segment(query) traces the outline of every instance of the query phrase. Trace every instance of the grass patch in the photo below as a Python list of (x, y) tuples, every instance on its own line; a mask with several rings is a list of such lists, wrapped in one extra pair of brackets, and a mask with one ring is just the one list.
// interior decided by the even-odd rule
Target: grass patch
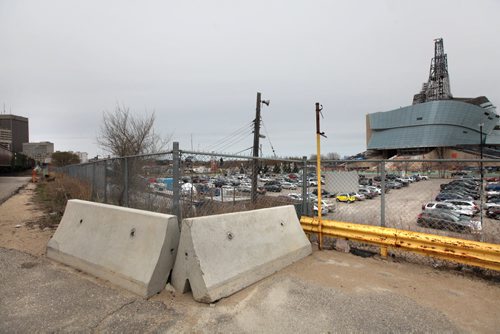
[(56, 174), (52, 181), (41, 180), (36, 186), (34, 200), (43, 210), (46, 214), (43, 218), (36, 222), (34, 222), (30, 225), (38, 225), (40, 229), (47, 228), (53, 228), (57, 227), (61, 219), (65, 209), (67, 201), (70, 199), (74, 199), (91, 200), (91, 188), (89, 184), (75, 178), (62, 174)]

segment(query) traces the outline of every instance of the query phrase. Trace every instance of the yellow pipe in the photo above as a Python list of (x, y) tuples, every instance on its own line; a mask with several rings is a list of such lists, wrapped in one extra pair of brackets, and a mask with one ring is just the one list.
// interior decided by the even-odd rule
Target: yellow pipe
[[(452, 261), (494, 270), (500, 271), (500, 245), (461, 239), (417, 232), (368, 225), (356, 224), (327, 220), (321, 222), (321, 233), (333, 237), (349, 239), (381, 246), (381, 255), (384, 255), (388, 247)], [(300, 221), (305, 232), (312, 233), (319, 233), (319, 223), (316, 219), (309, 217), (302, 217)]]

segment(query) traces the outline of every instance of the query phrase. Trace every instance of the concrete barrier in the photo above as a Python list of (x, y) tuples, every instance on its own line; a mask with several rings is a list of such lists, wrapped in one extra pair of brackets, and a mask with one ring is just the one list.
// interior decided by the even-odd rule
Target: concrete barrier
[(191, 289), (195, 300), (208, 303), (230, 295), (310, 254), (312, 250), (310, 244), (301, 227), (293, 206), (285, 206), (272, 208), (227, 214), (193, 218), (182, 220), (181, 234), (175, 266), (172, 273), (172, 284), (176, 290), (184, 293)]
[(63, 217), (54, 235), (47, 244), (47, 256), (52, 259), (63, 263), (108, 281), (144, 297), (148, 297), (162, 290), (165, 286), (175, 259), (180, 234), (176, 216), (157, 213), (79, 200), (70, 200), (67, 204)]

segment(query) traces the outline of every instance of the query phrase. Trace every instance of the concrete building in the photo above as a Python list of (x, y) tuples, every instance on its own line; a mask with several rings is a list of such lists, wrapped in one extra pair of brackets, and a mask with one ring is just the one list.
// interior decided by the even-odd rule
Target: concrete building
[(453, 99), (425, 102), (385, 112), (369, 113), (366, 118), (366, 137), (368, 150), (383, 151), (385, 156), (389, 157), (398, 154), (411, 154), (422, 153), (437, 148), (451, 148), (469, 150), (477, 150), (482, 139), (483, 144), (491, 151), (500, 146), (500, 130), (499, 117), (494, 107), (485, 96), (473, 99)]
[(22, 153), (35, 160), (38, 162), (46, 163), (50, 163), (51, 159), (52, 153), (54, 153), (54, 144), (50, 142), (44, 141), (46, 142), (23, 143), (22, 147), (23, 147)]
[(0, 130), (2, 130), (0, 134), (1, 139), (0, 140), (3, 147), (9, 146), (11, 151), (16, 152), (23, 152), (23, 143), (29, 143), (29, 122), (28, 118), (20, 116), (9, 114), (0, 114)]
[(86, 152), (74, 152), (74, 154), (78, 155), (79, 159), (80, 159), (80, 163), (87, 163), (88, 161), (88, 153)]
[(488, 158), (500, 158), (500, 115), (497, 114), (495, 106), (484, 96), (473, 98), (455, 98), (451, 93), (447, 61), (447, 56), (444, 52), (443, 40), (439, 37), (435, 41), (435, 52), (431, 64), (428, 81), (422, 85), (422, 90), (414, 96), (412, 105), (388, 111), (372, 113), (366, 116), (366, 140), (368, 155), (382, 155), (385, 159), (400, 155), (412, 156), (422, 154), (427, 154), (435, 150), (439, 153), (437, 158), (444, 158), (447, 151), (453, 150), (456, 157), (461, 152), (478, 155), (481, 148)]

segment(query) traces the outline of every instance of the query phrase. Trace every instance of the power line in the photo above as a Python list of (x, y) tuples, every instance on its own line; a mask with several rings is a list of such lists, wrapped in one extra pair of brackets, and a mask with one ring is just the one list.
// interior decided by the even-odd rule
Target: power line
[(263, 126), (264, 130), (266, 134), (266, 136), (268, 140), (273, 153), (274, 157), (277, 157), (276, 153), (270, 139), (270, 137), (264, 122), (263, 123), (263, 119), (261, 117), (261, 122)]
[(220, 139), (206, 147), (206, 150), (210, 151), (219, 146), (223, 145), (227, 142), (240, 135), (241, 135), (242, 131), (244, 132), (246, 130), (250, 129), (250, 124), (251, 126), (252, 122), (250, 122), (232, 132), (228, 135)]
[(219, 149), (221, 152), (228, 149), (228, 148), (232, 147), (238, 143), (248, 138), (249, 135), (251, 135), (252, 131), (248, 131), (248, 132), (243, 133), (239, 136), (235, 138), (230, 142), (219, 148)]

